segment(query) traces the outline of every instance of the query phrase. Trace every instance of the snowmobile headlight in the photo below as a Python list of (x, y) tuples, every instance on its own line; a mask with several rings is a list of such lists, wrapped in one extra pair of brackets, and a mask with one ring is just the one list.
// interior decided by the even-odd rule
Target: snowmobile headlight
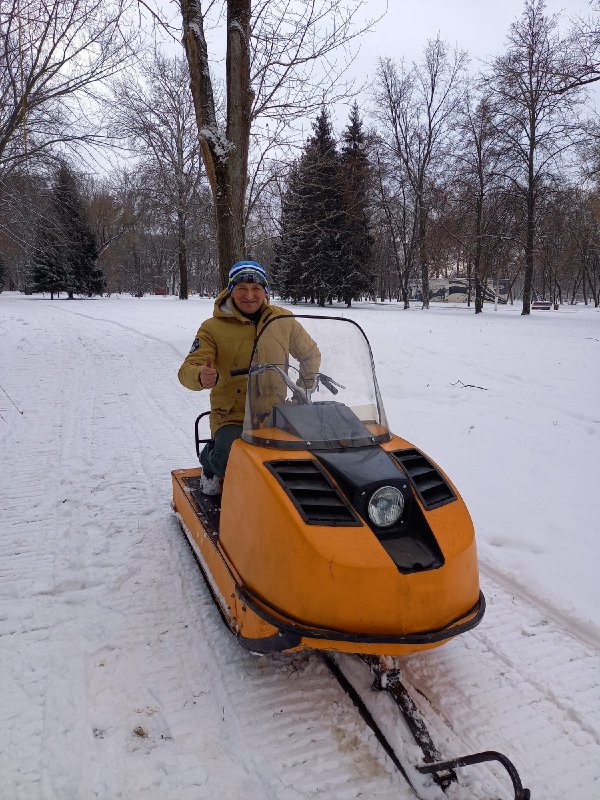
[(382, 486), (372, 493), (368, 506), (368, 515), (373, 524), (379, 527), (389, 527), (395, 524), (400, 518), (404, 509), (404, 497), (402, 493), (398, 488), (390, 486)]

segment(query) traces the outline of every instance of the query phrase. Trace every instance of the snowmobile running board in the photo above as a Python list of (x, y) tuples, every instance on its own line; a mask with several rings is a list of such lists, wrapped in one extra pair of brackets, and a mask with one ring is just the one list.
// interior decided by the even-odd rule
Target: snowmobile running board
[[(375, 678), (371, 689), (377, 691), (385, 691), (390, 697), (398, 708), (415, 741), (423, 753), (424, 764), (412, 768), (424, 775), (431, 775), (435, 783), (444, 791), (457, 781), (456, 769), (481, 763), (496, 761), (504, 767), (510, 777), (514, 792), (514, 800), (530, 800), (531, 796), (530, 790), (523, 787), (521, 779), (513, 763), (504, 754), (494, 751), (486, 751), (443, 761), (432, 740), (423, 718), (402, 682), (399, 669), (387, 669), (376, 656), (361, 655), (360, 657), (369, 667)], [(344, 690), (348, 694), (386, 752), (413, 790), (419, 795), (418, 790), (398, 756), (375, 721), (360, 695), (343, 672), (334, 656), (328, 654), (324, 656), (327, 665)]]

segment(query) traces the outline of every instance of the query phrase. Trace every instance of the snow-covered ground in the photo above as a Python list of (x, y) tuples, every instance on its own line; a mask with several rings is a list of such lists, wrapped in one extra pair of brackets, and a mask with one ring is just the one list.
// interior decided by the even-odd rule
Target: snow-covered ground
[[(194, 465), (193, 421), (208, 399), (180, 387), (175, 374), (212, 302), (204, 299), (117, 297), (68, 301), (6, 293), (0, 295), (0, 791), (3, 800), (138, 800), (294, 800), (304, 798), (396, 800), (413, 796), (317, 655), (259, 658), (247, 655), (224, 628), (170, 508), (170, 469)], [(579, 306), (521, 317), (519, 308), (489, 308), (478, 317), (462, 306), (403, 311), (394, 305), (366, 304), (333, 312), (359, 321), (371, 342), (390, 427), (431, 455), (455, 481), (474, 517), (488, 611), (480, 628), (435, 651), (406, 659), (405, 674), (445, 756), (487, 748), (502, 750), (515, 762), (534, 800), (598, 800), (600, 793), (600, 312)], [(512, 796), (503, 773), (479, 766), (466, 774), (451, 796), (463, 800)]]

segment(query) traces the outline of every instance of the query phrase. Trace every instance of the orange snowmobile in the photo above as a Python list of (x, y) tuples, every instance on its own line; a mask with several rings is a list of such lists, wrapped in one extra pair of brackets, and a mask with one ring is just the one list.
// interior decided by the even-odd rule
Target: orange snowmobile
[[(389, 430), (377, 384), (370, 346), (361, 328), (350, 319), (298, 316), (273, 319), (258, 336), (249, 368), (235, 371), (248, 374), (246, 410), (242, 437), (232, 447), (220, 499), (209, 498), (199, 491), (199, 468), (173, 471), (174, 506), (229, 627), (247, 648), (258, 653), (309, 648), (368, 654), (400, 655), (434, 647), (479, 624), (486, 604), (480, 591), (474, 530), (467, 508), (451, 481), (428, 456)], [(302, 324), (321, 351), (320, 371), (307, 375), (300, 364), (288, 355), (282, 364), (278, 342), (285, 339), (284, 325)], [(200, 445), (196, 421), (196, 447)], [(281, 363), (272, 363), (276, 352)]]
[[(237, 380), (247, 375), (246, 409), (242, 437), (233, 443), (220, 497), (205, 496), (200, 490), (200, 468), (172, 472), (174, 507), (225, 622), (246, 648), (258, 654), (309, 649), (322, 651), (331, 670), (353, 700), (387, 752), (419, 797), (431, 795), (419, 788), (426, 774), (444, 790), (457, 780), (455, 769), (488, 761), (499, 762), (510, 775), (516, 800), (530, 800), (513, 764), (502, 754), (492, 750), (444, 761), (432, 741), (424, 721), (403, 682), (395, 657), (433, 648), (475, 627), (482, 619), (486, 605), (480, 587), (474, 530), (468, 510), (451, 480), (425, 453), (389, 430), (377, 384), (370, 345), (360, 326), (346, 318), (300, 316), (275, 318), (266, 324), (255, 342), (250, 364), (219, 378)], [(351, 652), (367, 663), (376, 688), (386, 691), (400, 710), (410, 740), (421, 748), (425, 760), (412, 768), (404, 763), (378, 727), (365, 697), (352, 686), (353, 668), (342, 654)], [(284, 326), (302, 324), (322, 353), (315, 373), (313, 348), (310, 372), (281, 346), (292, 338)], [(200, 450), (199, 422), (208, 412), (196, 419), (196, 453)]]

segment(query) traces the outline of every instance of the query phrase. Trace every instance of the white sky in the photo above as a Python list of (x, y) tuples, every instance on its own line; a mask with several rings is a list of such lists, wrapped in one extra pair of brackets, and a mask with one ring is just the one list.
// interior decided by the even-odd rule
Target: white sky
[[(362, 38), (358, 60), (359, 74), (372, 75), (376, 69), (378, 57), (387, 56), (397, 59), (419, 60), (428, 39), (434, 38), (439, 33), (442, 39), (451, 45), (466, 50), (474, 61), (485, 61), (501, 52), (511, 23), (520, 17), (524, 7), (524, 0), (416, 0), (365, 0), (365, 16), (377, 17), (387, 10), (382, 20), (376, 24), (373, 31)], [(588, 15), (593, 10), (589, 0), (547, 0), (548, 13), (562, 12), (565, 19)]]
[[(359, 84), (365, 87), (361, 95), (366, 113), (369, 106), (369, 85), (375, 77), (379, 58), (389, 57), (397, 61), (404, 60), (408, 63), (421, 61), (427, 41), (439, 35), (450, 47), (465, 50), (469, 56), (471, 71), (477, 72), (503, 51), (511, 23), (521, 17), (526, 0), (364, 0), (362, 19), (375, 19), (384, 14), (382, 19), (360, 38), (358, 52), (351, 71)], [(548, 14), (561, 14), (561, 31), (566, 31), (572, 19), (590, 16), (599, 0), (547, 0), (546, 6)], [(346, 123), (352, 100), (337, 104), (334, 110), (334, 125), (339, 131)], [(598, 106), (598, 91), (591, 87), (590, 91)]]
[[(357, 22), (383, 17), (359, 41), (360, 50), (356, 63), (356, 72), (364, 78), (375, 74), (378, 58), (388, 56), (396, 59), (419, 60), (427, 40), (433, 38), (439, 33), (443, 40), (468, 52), (474, 62), (483, 61), (501, 52), (511, 23), (521, 15), (526, 0), (364, 0), (361, 13), (357, 15)], [(547, 0), (546, 5), (548, 13), (562, 13), (566, 24), (570, 18), (589, 15), (600, 0)], [(178, 27), (180, 23), (179, 3), (174, 0), (156, 0), (156, 4)], [(215, 44), (214, 34), (208, 33), (209, 47)]]

